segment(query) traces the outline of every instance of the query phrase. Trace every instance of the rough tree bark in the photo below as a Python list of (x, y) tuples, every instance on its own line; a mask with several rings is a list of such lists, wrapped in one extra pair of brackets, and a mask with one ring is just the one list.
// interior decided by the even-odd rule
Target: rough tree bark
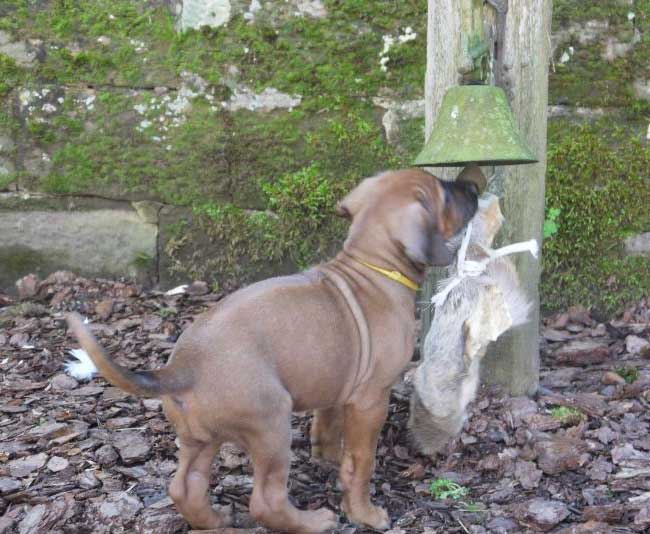
[[(507, 166), (484, 170), (491, 179), (488, 190), (500, 196), (506, 222), (498, 240), (498, 245), (535, 238), (541, 243), (544, 214), (544, 192), (545, 188), (548, 79), (548, 68), (551, 48), (550, 37), (552, 0), (510, 0), (506, 21), (502, 84), (508, 95), (520, 130), (539, 159), (537, 165)], [(467, 35), (481, 23), (487, 30), (486, 35), (496, 36), (496, 11), (479, 0), (429, 0), (428, 25), (428, 53), (425, 94), (426, 98), (426, 138), (431, 131), (439, 106), (448, 87), (460, 84), (462, 73), (467, 70)], [(486, 383), (503, 385), (513, 395), (534, 393), (538, 385), (539, 357), (539, 294), (540, 262), (527, 255), (519, 254), (515, 259), (523, 287), (534, 304), (530, 322), (503, 336), (492, 348), (484, 362), (483, 378)], [(431, 311), (428, 306), (439, 273), (434, 272), (423, 288), (423, 332), (427, 333), (430, 323)], [(436, 168), (433, 173), (444, 179), (453, 179), (460, 169)]]

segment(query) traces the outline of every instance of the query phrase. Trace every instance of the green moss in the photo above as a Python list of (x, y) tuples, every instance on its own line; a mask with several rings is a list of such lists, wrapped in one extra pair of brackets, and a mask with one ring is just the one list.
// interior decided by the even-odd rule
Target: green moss
[(66, 39), (76, 38), (81, 35), (91, 37), (98, 37), (103, 35), (136, 36), (143, 32), (149, 21), (148, 17), (151, 12), (144, 6), (140, 7), (137, 3), (125, 1), (105, 0), (55, 0), (50, 9), (38, 12), (35, 23), (38, 28), (48, 29), (54, 37)]
[[(387, 0), (375, 2), (329, 1), (327, 19), (287, 16), (250, 23), (238, 15), (225, 27), (176, 34), (174, 20), (167, 8), (124, 0), (54, 0), (45, 4), (24, 0), (12, 0), (12, 11), (0, 10), (0, 27), (10, 27), (16, 38), (39, 38), (55, 44), (22, 82), (150, 87), (156, 85), (179, 86), (179, 74), (186, 71), (198, 74), (215, 86), (215, 102), (227, 99), (235, 82), (260, 90), (270, 86), (303, 97), (297, 111), (260, 114), (244, 111), (231, 114), (211, 111), (207, 102), (195, 100), (185, 123), (164, 135), (153, 126), (142, 132), (135, 129), (140, 120), (157, 121), (162, 113), (150, 110), (144, 118), (133, 114), (133, 104), (148, 100), (148, 93), (136, 98), (104, 90), (98, 94), (95, 113), (69, 109), (46, 124), (27, 119), (27, 131), (32, 140), (53, 155), (53, 174), (22, 184), (56, 193), (89, 192), (122, 196), (141, 195), (184, 206), (196, 202), (232, 202), (238, 206), (265, 209), (265, 198), (260, 185), (326, 158), (334, 160), (327, 165), (329, 173), (359, 178), (395, 161), (385, 150), (378, 159), (360, 160), (348, 146), (347, 128), (364, 128), (373, 134), (363, 138), (374, 157), (381, 151), (384, 140), (371, 104), (363, 100), (385, 87), (402, 96), (421, 97), (425, 64), (426, 6), (414, 0), (397, 3)], [(383, 35), (400, 35), (408, 25), (418, 33), (418, 40), (393, 46), (387, 73), (381, 71), (379, 61)], [(234, 65), (240, 71), (233, 77), (230, 68)]]
[(552, 104), (563, 103), (577, 106), (594, 107), (622, 107), (629, 106), (635, 99), (631, 89), (632, 82), (639, 72), (634, 66), (635, 56), (619, 58), (611, 62), (606, 61), (601, 57), (602, 49), (601, 45), (580, 46), (574, 37), (565, 47), (574, 46), (576, 51), (575, 55), (565, 64), (557, 64), (555, 70), (551, 70), (549, 77), (549, 100)]
[(49, 123), (31, 120), (26, 122), (27, 129), (30, 134), (37, 142), (42, 143), (52, 143), (56, 138), (55, 133)]
[[(426, 4), (412, 0), (397, 3), (385, 0), (375, 2), (339, 1), (325, 2), (330, 16), (321, 20), (308, 17), (291, 17), (283, 22), (264, 20), (251, 24), (242, 17), (237, 17), (224, 28), (213, 30), (191, 31), (174, 39), (167, 58), (169, 66), (177, 71), (188, 70), (198, 73), (211, 82), (218, 83), (225, 76), (228, 66), (235, 65), (240, 71), (239, 79), (259, 90), (272, 85), (282, 91), (301, 94), (305, 99), (303, 109), (329, 109), (337, 106), (337, 101), (377, 94), (379, 87), (388, 86), (406, 96), (421, 95), (424, 80), (426, 20)], [(379, 56), (383, 46), (383, 35), (389, 34), (395, 37), (409, 24), (419, 34), (416, 41), (396, 45), (391, 49), (387, 73), (380, 71)]]
[[(259, 185), (327, 157), (335, 161), (330, 172), (358, 177), (377, 171), (375, 163), (386, 166), (393, 161), (384, 154), (378, 161), (356, 161), (354, 150), (347, 150), (345, 127), (372, 129), (370, 151), (377, 153), (384, 141), (371, 105), (360, 98), (376, 94), (383, 85), (405, 95), (421, 96), (425, 57), (425, 7), (414, 0), (398, 4), (385, 0), (368, 5), (360, 2), (331, 2), (327, 5), (330, 15), (326, 20), (292, 16), (272, 27), (270, 20), (252, 24), (238, 16), (225, 27), (176, 34), (172, 15), (165, 8), (141, 6), (125, 0), (57, 0), (42, 9), (40, 4), (17, 0), (11, 17), (18, 20), (18, 37), (36, 37), (62, 44), (49, 48), (43, 64), (34, 69), (31, 80), (72, 84), (150, 86), (164, 81), (177, 86), (180, 72), (195, 72), (216, 86), (215, 101), (227, 99), (230, 93), (225, 77), (232, 64), (239, 69), (237, 80), (259, 90), (271, 86), (303, 97), (297, 111), (260, 114), (243, 111), (231, 114), (210, 112), (207, 103), (196, 102), (185, 123), (164, 136), (155, 130), (135, 131), (139, 117), (133, 114), (133, 104), (147, 99), (103, 92), (98, 95), (96, 111), (88, 116), (94, 127), (85, 131), (83, 119), (75, 109), (52, 120), (53, 127), (28, 120), (27, 133), (43, 148), (54, 147), (52, 175), (27, 184), (54, 193), (90, 192), (122, 196), (138, 194), (185, 206), (197, 201), (232, 202), (239, 206), (263, 209), (266, 201)], [(388, 73), (380, 72), (379, 61), (383, 34), (398, 35), (409, 24), (419, 33), (418, 41), (393, 46)], [(145, 118), (153, 123), (161, 115), (151, 111)], [(110, 37), (110, 44), (97, 43), (99, 36)], [(351, 124), (347, 115), (355, 116), (359, 124)], [(206, 170), (216, 178), (205, 177)]]
[[(318, 128), (298, 127), (297, 132), (308, 132), (300, 141), (301, 153), (306, 161), (317, 161), (291, 172), (278, 175), (260, 172), (259, 182), (264, 198), (265, 211), (247, 210), (230, 203), (202, 203), (195, 208), (197, 219), (194, 225), (186, 227), (177, 239), (170, 240), (166, 251), (179, 270), (192, 277), (219, 281), (222, 287), (231, 288), (264, 275), (303, 268), (324, 258), (332, 256), (339, 247), (345, 234), (346, 223), (334, 215), (334, 204), (363, 177), (373, 174), (379, 169), (404, 165), (414, 154), (399, 154), (382, 140), (380, 127), (369, 119), (366, 109), (360, 108), (325, 118)], [(221, 251), (217, 258), (208, 252), (217, 247)], [(318, 159), (321, 154), (328, 154), (327, 158)], [(209, 247), (201, 240), (209, 239)]]
[[(581, 42), (577, 33), (559, 49), (556, 59), (571, 46), (576, 51), (566, 64), (556, 63), (550, 73), (550, 102), (593, 107), (620, 107), (625, 109), (639, 105), (632, 89), (632, 82), (636, 79), (650, 76), (650, 66), (647, 61), (650, 50), (650, 0), (637, 0), (633, 5), (615, 0), (607, 0), (599, 2), (584, 2), (580, 0), (559, 0), (554, 2), (553, 11), (554, 31), (558, 32), (572, 26), (583, 25), (591, 19), (608, 24), (608, 28), (598, 35), (597, 42)], [(601, 57), (605, 49), (605, 43), (610, 36), (622, 42), (632, 44), (631, 50), (625, 55), (610, 62)], [(634, 13), (635, 17), (633, 21), (628, 20), (628, 13)]]
[(550, 130), (546, 199), (547, 211), (559, 209), (556, 234), (544, 242), (542, 292), (542, 303), (549, 311), (578, 303), (607, 312), (617, 311), (626, 304), (650, 293), (650, 272), (647, 267), (647, 260), (639, 257), (623, 257), (622, 252), (622, 240), (629, 235), (646, 231), (650, 228), (650, 213), (647, 208), (650, 203), (650, 149), (638, 138), (606, 121), (582, 125), (572, 125), (564, 121), (553, 121)]
[(20, 123), (13, 114), (8, 111), (10, 103), (8, 99), (0, 99), (0, 127), (3, 131), (8, 132), (14, 135), (19, 131), (20, 127)]
[(19, 84), (24, 75), (22, 69), (20, 69), (14, 60), (4, 54), (0, 53), (0, 97), (6, 94)]
[[(29, 73), (29, 80), (36, 82), (59, 83), (76, 83), (81, 82), (96, 85), (112, 83), (146, 84), (151, 63), (159, 63), (174, 39), (173, 20), (167, 8), (149, 6), (145, 3), (138, 3), (127, 0), (59, 0), (43, 3), (26, 0), (13, 0), (13, 9), (6, 12), (0, 11), (0, 29), (10, 30), (19, 38), (36, 38), (56, 44), (48, 48), (42, 63)], [(134, 43), (144, 42), (145, 48), (138, 53)], [(110, 39), (109, 45), (98, 42), (99, 36)]]
[(82, 134), (84, 130), (84, 124), (80, 119), (67, 115), (58, 115), (52, 119), (50, 127), (52, 126), (59, 131), (58, 137), (76, 137)]
[[(6, 13), (0, 12), (0, 27), (10, 29), (21, 37), (39, 38), (59, 45), (48, 50), (43, 63), (30, 75), (33, 80), (63, 83), (83, 82), (97, 85), (109, 83), (138, 86), (173, 83), (183, 70), (197, 73), (213, 84), (222, 83), (231, 64), (238, 66), (241, 81), (258, 89), (270, 86), (292, 93), (299, 93), (307, 99), (307, 106), (320, 109), (335, 104), (335, 95), (344, 99), (376, 94), (379, 87), (387, 86), (406, 96), (421, 95), (424, 77), (426, 21), (426, 4), (413, 0), (398, 2), (380, 0), (376, 2), (334, 1), (326, 2), (330, 16), (324, 19), (288, 16), (285, 20), (260, 20), (253, 25), (239, 14), (226, 27), (186, 32), (179, 36), (174, 30), (174, 19), (167, 8), (124, 0), (55, 0), (46, 5), (24, 0), (13, 2), (14, 9)], [(390, 50), (387, 74), (379, 69), (379, 54), (383, 45), (382, 36), (388, 34), (395, 37), (409, 25), (419, 34), (416, 41), (397, 44)], [(110, 43), (98, 43), (98, 37), (109, 37)]]
[(595, 19), (602, 20), (608, 20), (613, 24), (621, 24), (627, 22), (627, 13), (630, 11), (644, 12), (638, 7), (633, 7), (617, 0), (600, 0), (597, 2), (585, 2), (582, 0), (554, 0), (553, 5), (553, 19), (554, 25), (567, 25), (571, 23), (582, 22)]
[[(288, 171), (297, 171), (314, 161), (327, 160), (324, 168), (332, 176), (350, 176), (354, 179), (376, 172), (378, 165), (387, 167), (402, 161), (386, 143), (374, 112), (361, 104), (316, 117), (298, 111), (261, 114), (247, 111), (214, 113), (202, 99), (196, 100), (184, 123), (163, 133), (155, 129), (163, 112), (159, 109), (146, 117), (153, 125), (141, 132), (136, 128), (143, 118), (132, 110), (136, 101), (127, 95), (101, 94), (97, 97), (94, 128), (83, 130), (80, 119), (62, 116), (55, 121), (57, 126), (66, 130), (59, 133), (67, 142), (53, 154), (54, 171), (40, 182), (46, 191), (61, 193), (103, 191), (116, 187), (128, 193), (146, 193), (153, 198), (174, 204), (185, 205), (208, 200), (229, 201), (246, 208), (264, 208), (266, 204), (261, 188), (261, 182), (272, 182)], [(40, 134), (41, 124), (35, 122), (33, 135)]]
[(413, 119), (402, 121), (400, 125), (399, 142), (399, 149), (406, 158), (403, 164), (406, 164), (410, 161), (408, 157), (417, 155), (423, 146), (423, 141), (425, 137), (425, 118), (416, 118), (418, 119)]
[[(277, 220), (263, 218), (260, 222), (267, 228), (266, 235), (273, 240), (280, 237), (276, 242), (281, 255), (288, 254), (293, 261), (303, 268), (325, 255), (333, 237), (336, 237), (340, 226), (331, 221), (337, 196), (335, 189), (342, 185), (329, 180), (315, 164), (295, 173), (285, 175), (275, 182), (264, 184), (264, 190), (269, 200), (269, 207), (277, 217)], [(260, 224), (256, 220), (253, 224)]]

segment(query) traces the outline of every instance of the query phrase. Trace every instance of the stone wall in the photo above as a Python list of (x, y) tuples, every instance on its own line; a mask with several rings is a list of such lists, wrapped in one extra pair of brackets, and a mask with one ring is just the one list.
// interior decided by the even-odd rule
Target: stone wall
[[(142, 276), (165, 286), (197, 277), (228, 289), (268, 274), (293, 270), (331, 254), (340, 244), (345, 226), (331, 215), (335, 200), (360, 179), (384, 168), (408, 165), (423, 141), (426, 1), (302, 0), (6, 0), (0, 3), (0, 191), (0, 212), (25, 238), (1, 238), (0, 282), (6, 290), (12, 276), (61, 266), (97, 275), (133, 275), (136, 264)], [(596, 121), (604, 117), (645, 138), (650, 116), (650, 0), (610, 0), (588, 3), (577, 0), (555, 0), (549, 113), (556, 124)], [(155, 248), (144, 247), (138, 230), (124, 234), (124, 247), (95, 272), (85, 260), (93, 250), (71, 250), (80, 209), (96, 227), (107, 224), (104, 201), (113, 201), (117, 219), (155, 229)], [(69, 235), (42, 251), (34, 238), (51, 210)], [(16, 240), (26, 244), (20, 252), (11, 246)]]
[[(0, 3), (0, 189), (11, 194), (11, 205), (0, 199), (0, 210), (20, 213), (23, 234), (38, 234), (44, 215), (26, 215), (34, 209), (20, 203), (34, 194), (70, 199), (85, 196), (122, 201), (129, 211), (131, 202), (160, 202), (158, 223), (158, 233), (154, 276), (165, 286), (197, 276), (228, 288), (270, 273), (296, 269), (331, 253), (340, 242), (344, 226), (331, 218), (334, 200), (362, 178), (384, 168), (406, 165), (422, 142), (426, 4), (417, 1), (391, 2), (296, 0), (286, 1), (190, 0), (169, 2), (120, 0), (11, 0)], [(41, 257), (29, 248), (17, 262), (27, 271), (37, 268), (27, 259)], [(67, 240), (60, 240), (61, 254), (82, 259), (89, 251), (70, 252)], [(96, 274), (118, 273), (122, 258)], [(75, 265), (66, 266), (89, 272), (82, 263)], [(139, 251), (134, 241), (126, 250)]]
[(574, 0), (559, 0), (554, 3), (554, 31), (553, 35), (554, 61), (552, 65), (550, 88), (553, 104), (601, 110), (634, 107), (639, 100), (647, 102), (650, 98), (650, 64), (648, 60), (650, 56), (650, 2), (646, 0), (610, 0), (599, 2), (581, 2)]
[(0, 266), (0, 287), (12, 287), (15, 281), (29, 271), (43, 278), (55, 270), (64, 269), (74, 270), (81, 275), (111, 277), (129, 276), (150, 284), (155, 276), (157, 251), (157, 219), (148, 216), (127, 203), (93, 198), (74, 197), (62, 198), (33, 194), (23, 197), (13, 194), (1, 194), (0, 199), (4, 207), (0, 212)]
[(548, 220), (544, 250), (542, 288), (543, 305), (550, 309), (575, 304), (590, 306), (607, 313), (619, 311), (627, 304), (650, 294), (650, 248), (643, 249), (644, 240), (635, 236), (650, 231), (650, 113), (650, 93), (646, 90), (650, 80), (650, 0), (610, 0), (599, 2), (583, 2), (576, 0), (554, 0), (553, 60), (550, 73), (549, 144), (546, 200)]

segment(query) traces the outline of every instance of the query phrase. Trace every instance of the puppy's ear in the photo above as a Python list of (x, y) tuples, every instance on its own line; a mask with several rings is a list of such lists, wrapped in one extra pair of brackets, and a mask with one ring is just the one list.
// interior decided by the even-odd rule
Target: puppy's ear
[(350, 220), (352, 219), (352, 215), (347, 206), (344, 202), (345, 198), (344, 200), (338, 202), (335, 207), (335, 213), (337, 216), (345, 218)]
[(376, 178), (366, 178), (343, 198), (342, 200), (337, 203), (335, 210), (336, 215), (352, 220), (359, 212), (368, 199), (368, 195), (373, 187), (376, 183)]
[(469, 165), (463, 169), (456, 179), (456, 182), (464, 183), (473, 194), (477, 196), (481, 195), (487, 187), (487, 179), (478, 165)]
[(404, 248), (405, 253), (411, 261), (424, 265), (447, 266), (453, 261), (454, 256), (447, 246), (437, 227), (440, 216), (437, 209), (427, 203), (426, 196), (418, 196), (418, 202), (413, 203), (406, 207), (400, 221), (400, 227), (398, 232), (399, 240)]
[(427, 211), (420, 202), (414, 202), (405, 208), (400, 219), (397, 237), (404, 249), (404, 253), (412, 262), (427, 265), (431, 264), (432, 257), (430, 229), (432, 225), (429, 220), (430, 217)]
[(445, 182), (443, 186), (445, 190), (445, 196), (444, 219), (439, 227), (439, 230), (445, 239), (448, 239), (463, 229), (468, 222), (473, 218), (478, 206), (478, 186), (472, 182), (466, 182)]
[(428, 217), (427, 232), (428, 240), (427, 245), (428, 249), (428, 264), (435, 266), (446, 266), (452, 263), (454, 256), (447, 245), (445, 238), (442, 234), (447, 232), (447, 222), (445, 216), (445, 212), (447, 200), (446, 192), (443, 190), (442, 195), (441, 206), (431, 202), (431, 197), (420, 192), (416, 196), (420, 204), (424, 207), (427, 212)]

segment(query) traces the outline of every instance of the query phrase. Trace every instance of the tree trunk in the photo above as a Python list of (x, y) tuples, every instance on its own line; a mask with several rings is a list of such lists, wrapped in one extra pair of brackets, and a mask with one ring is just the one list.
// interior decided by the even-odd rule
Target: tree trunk
[[(500, 197), (506, 221), (496, 246), (535, 238), (541, 244), (544, 213), (546, 155), (548, 72), (550, 54), (551, 0), (510, 0), (506, 19), (503, 61), (502, 85), (509, 97), (520, 131), (539, 160), (537, 164), (518, 166), (504, 166), (485, 170), (488, 177), (492, 176), (488, 190)], [(428, 53), (425, 94), (426, 98), (426, 136), (430, 133), (443, 97), (448, 87), (461, 84), (462, 73), (468, 70), (467, 40), (469, 33), (477, 30), (477, 22), (483, 24), (486, 36), (497, 36), (496, 14), (493, 8), (479, 0), (429, 0), (428, 27)], [(484, 360), (483, 377), (486, 383), (503, 385), (507, 391), (515, 395), (534, 393), (538, 385), (539, 359), (539, 294), (540, 262), (529, 255), (519, 254), (514, 257), (522, 285), (534, 305), (529, 323), (506, 334), (495, 343)], [(429, 330), (431, 313), (429, 303), (438, 275), (435, 271), (423, 288), (422, 322), (424, 334)], [(436, 168), (433, 173), (444, 179), (453, 179), (460, 169)]]

